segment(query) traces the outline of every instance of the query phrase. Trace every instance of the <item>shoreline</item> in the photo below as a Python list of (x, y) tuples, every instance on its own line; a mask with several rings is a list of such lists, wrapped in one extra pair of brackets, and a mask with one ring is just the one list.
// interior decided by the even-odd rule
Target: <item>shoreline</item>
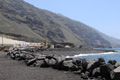
[(82, 54), (80, 55), (85, 54), (92, 54), (90, 53), (94, 54), (97, 54), (111, 52), (117, 52), (119, 51), (111, 50), (102, 50), (89, 48), (59, 48), (57, 49), (49, 49), (46, 51), (42, 51), (42, 53), (47, 54), (55, 54), (67, 56), (72, 56), (79, 55)]
[[(0, 56), (0, 61), (1, 59), (0, 64), (1, 64), (0, 67), (0, 77), (1, 79), (10, 80), (87, 80), (82, 78), (81, 79), (81, 75), (75, 74), (71, 71), (66, 71), (62, 70), (52, 69), (51, 67), (45, 68), (38, 67), (28, 66), (25, 65), (24, 61), (19, 61), (13, 60), (6, 56), (7, 55), (3, 52), (0, 52), (1, 53)], [(99, 53), (108, 52), (110, 51), (95, 50), (86, 48), (82, 48), (80, 49), (55, 49), (51, 50), (53, 49), (49, 50), (40, 52), (43, 53), (46, 55), (53, 54), (62, 55), (66, 56), (64, 55), (72, 55), (80, 53), (85, 54), (83, 53), (88, 54), (91, 52), (93, 52), (95, 54), (99, 52)]]
[(120, 52), (116, 53), (118, 52), (105, 52), (101, 53), (95, 53), (83, 54), (74, 55), (73, 57), (86, 56), (94, 55), (98, 55), (111, 54), (116, 54), (120, 53)]

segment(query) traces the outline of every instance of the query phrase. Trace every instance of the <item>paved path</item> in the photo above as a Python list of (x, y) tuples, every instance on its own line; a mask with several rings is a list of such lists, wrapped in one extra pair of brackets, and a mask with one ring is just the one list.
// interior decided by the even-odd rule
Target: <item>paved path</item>
[(4, 54), (6, 53), (0, 52), (0, 80), (81, 80), (79, 75), (76, 75), (70, 72), (68, 72), (56, 70), (49, 68), (31, 67), (27, 67), (24, 63), (25, 62), (21, 61), (12, 60), (8, 57)]

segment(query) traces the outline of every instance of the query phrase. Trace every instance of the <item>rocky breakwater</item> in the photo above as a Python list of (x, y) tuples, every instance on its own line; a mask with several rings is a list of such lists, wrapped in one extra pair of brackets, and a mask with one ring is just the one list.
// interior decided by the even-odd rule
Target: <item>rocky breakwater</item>
[(72, 73), (80, 75), (81, 78), (85, 80), (119, 80), (120, 72), (120, 63), (116, 63), (118, 62), (114, 60), (111, 60), (106, 63), (104, 59), (103, 58), (99, 58), (94, 60), (93, 59), (73, 58), (67, 58), (63, 55), (53, 54), (47, 54), (47, 55), (43, 53), (41, 53), (35, 54), (24, 51), (21, 51), (17, 49), (13, 49), (15, 50), (9, 50), (7, 54), (11, 59), (21, 61), (21, 60), (24, 61), (24, 62), (26, 66), (30, 66), (46, 68), (50, 67), (54, 69), (69, 71), (74, 72)]

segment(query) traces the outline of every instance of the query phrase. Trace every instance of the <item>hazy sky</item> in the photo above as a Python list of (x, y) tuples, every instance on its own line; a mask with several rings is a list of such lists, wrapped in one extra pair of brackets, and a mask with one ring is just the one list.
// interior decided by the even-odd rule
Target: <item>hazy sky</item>
[(70, 18), (84, 23), (108, 35), (113, 37), (118, 38), (120, 39), (120, 0), (23, 0), (41, 9), (45, 9), (51, 11), (55, 13), (59, 13), (65, 16)]

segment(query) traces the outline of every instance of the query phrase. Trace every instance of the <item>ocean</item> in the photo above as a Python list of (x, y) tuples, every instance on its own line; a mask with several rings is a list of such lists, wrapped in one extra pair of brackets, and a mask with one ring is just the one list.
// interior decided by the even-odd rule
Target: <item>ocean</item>
[(87, 54), (83, 54), (75, 55), (74, 58), (83, 58), (96, 59), (100, 57), (104, 58), (107, 63), (109, 60), (117, 60), (115, 61), (120, 62), (120, 48), (95, 48), (95, 49), (108, 50), (115, 50), (119, 52), (110, 52), (100, 53), (96, 53), (92, 54), (94, 53)]

